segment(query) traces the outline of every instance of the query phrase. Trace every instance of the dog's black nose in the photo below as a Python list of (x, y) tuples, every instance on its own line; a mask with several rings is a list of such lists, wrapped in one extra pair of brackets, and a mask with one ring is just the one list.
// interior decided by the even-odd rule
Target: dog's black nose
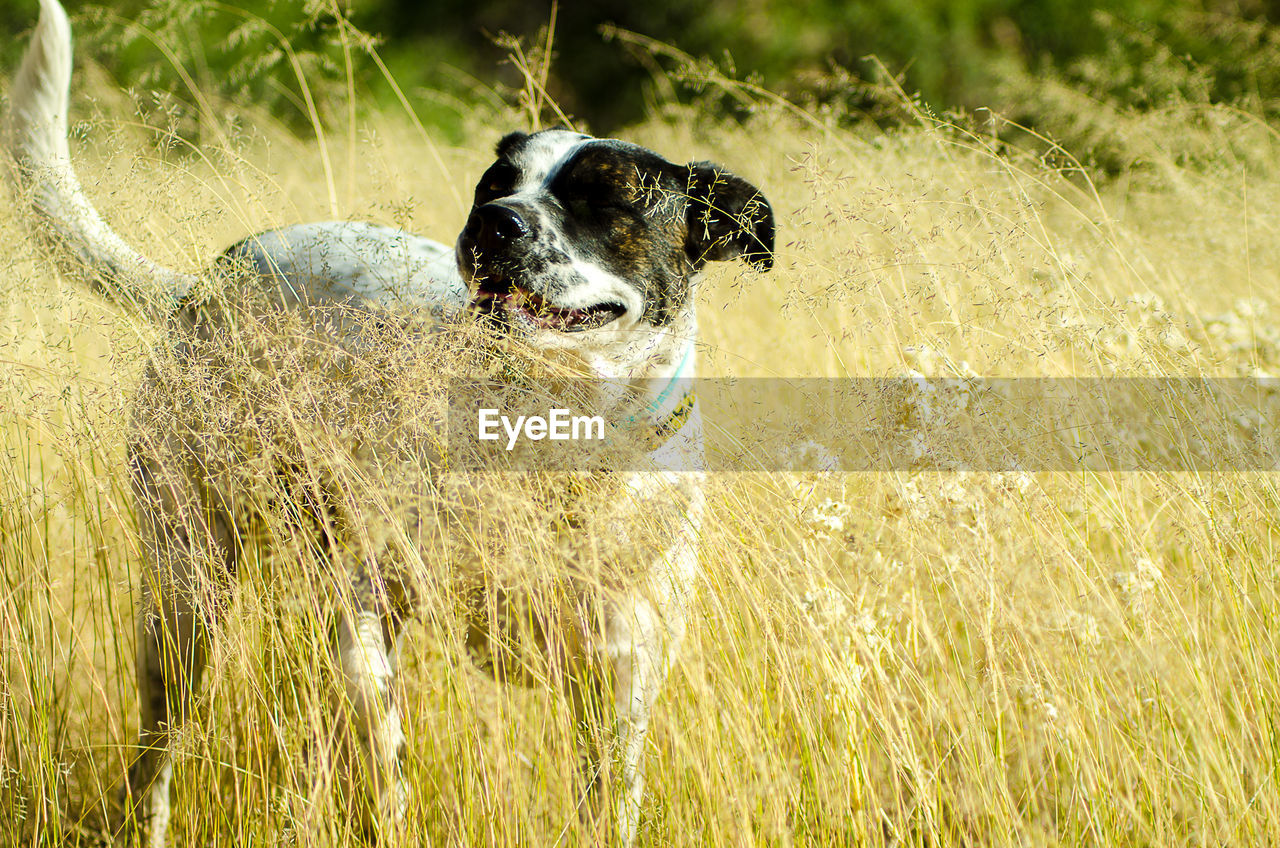
[(477, 249), (483, 252), (496, 251), (530, 235), (529, 226), (516, 210), (508, 206), (491, 203), (474, 210), (466, 227), (470, 239)]

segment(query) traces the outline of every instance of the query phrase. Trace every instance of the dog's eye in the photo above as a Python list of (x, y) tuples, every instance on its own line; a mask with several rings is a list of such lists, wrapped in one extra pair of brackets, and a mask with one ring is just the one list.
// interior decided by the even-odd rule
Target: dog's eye
[(476, 187), (475, 199), (476, 205), (482, 205), (502, 197), (509, 193), (509, 185), (501, 181), (493, 180), (492, 181), (482, 182)]
[(609, 214), (618, 212), (624, 209), (616, 200), (603, 196), (580, 196), (567, 199), (564, 205), (572, 216), (579, 219), (594, 219)]
[(597, 216), (605, 213), (630, 212), (634, 209), (625, 196), (618, 191), (616, 187), (607, 185), (582, 184), (576, 187), (575, 191), (569, 193), (565, 199), (568, 210), (576, 216)]
[(475, 191), (475, 205), (482, 205), (510, 194), (514, 183), (514, 174), (509, 167), (494, 165), (480, 178)]

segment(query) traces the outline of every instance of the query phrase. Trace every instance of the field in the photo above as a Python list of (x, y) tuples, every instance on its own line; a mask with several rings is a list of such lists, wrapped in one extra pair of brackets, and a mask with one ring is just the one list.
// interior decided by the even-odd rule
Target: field
[[(902, 468), (871, 473), (727, 474), (712, 477), (695, 622), (649, 733), (642, 846), (1272, 845), (1280, 832), (1280, 652), (1276, 478), (1263, 472), (937, 472)], [(757, 108), (740, 123), (668, 103), (624, 136), (677, 160), (717, 160), (762, 187), (779, 217), (776, 268), (767, 276), (731, 265), (710, 268), (699, 289), (701, 375), (755, 377), (989, 376), (1000, 377), (1268, 376), (1280, 373), (1280, 141), (1267, 122), (1234, 108), (1189, 102), (1141, 115), (1112, 111), (1058, 90), (1062, 113), (1089, 117), (1126, 156), (1119, 172), (1101, 178), (1046, 140), (983, 120), (957, 123), (899, 102), (905, 122), (886, 131), (800, 110), (743, 87)], [(5, 580), (0, 602), (0, 842), (6, 845), (101, 845), (111, 830), (137, 719), (132, 667), (134, 611), (141, 556), (123, 456), (130, 400), (157, 330), (58, 274), (27, 239), (23, 218), (8, 205), (0, 215), (0, 561)], [(529, 125), (529, 114), (495, 108), (477, 114), (465, 145), (447, 147), (395, 110), (334, 121), (322, 138), (299, 139), (250, 106), (209, 103), (198, 149), (164, 136), (164, 109), (139, 110), (91, 69), (77, 77), (72, 144), (87, 191), (120, 233), (155, 257), (192, 271), (246, 232), (329, 216), (375, 220), (451, 241), (462, 225), (472, 187), (502, 130)], [(344, 800), (316, 781), (303, 759), (325, 720), (323, 586), (300, 590), (267, 567), (244, 576), (227, 607), (198, 711), (180, 736), (173, 839), (176, 845), (339, 844), (351, 837)], [(540, 688), (499, 687), (464, 659), (457, 632), (439, 615), (411, 631), (401, 663), (412, 832), (429, 845), (579, 845), (573, 723), (559, 697)]]

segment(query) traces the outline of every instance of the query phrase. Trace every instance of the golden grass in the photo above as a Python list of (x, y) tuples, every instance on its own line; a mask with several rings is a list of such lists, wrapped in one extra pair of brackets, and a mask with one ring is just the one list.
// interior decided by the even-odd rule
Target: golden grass
[[(728, 475), (712, 479), (695, 624), (657, 711), (648, 749), (644, 845), (1114, 845), (1269, 844), (1280, 831), (1276, 544), (1276, 487), (1270, 474), (916, 473), (907, 470), (872, 474)], [(703, 375), (740, 376), (1015, 376), (1262, 375), (1280, 372), (1280, 156), (1271, 127), (1225, 108), (1193, 107), (1124, 121), (1144, 157), (1128, 172), (1097, 188), (1059, 151), (1011, 147), (925, 117), (894, 132), (839, 129), (768, 107), (738, 126), (672, 107), (626, 135), (673, 158), (716, 160), (759, 184), (780, 221), (777, 266), (768, 276), (729, 266), (711, 268), (699, 290)], [(25, 239), (22, 221), (10, 211), (0, 216), (0, 403), (4, 411), (0, 465), (0, 676), (0, 840), (5, 844), (94, 844), (108, 828), (137, 718), (132, 677), (133, 607), (141, 559), (123, 459), (128, 403), (154, 331), (53, 273)], [(228, 108), (227, 127), (266, 127), (201, 151), (147, 152), (123, 102), (101, 85), (76, 150), (87, 190), (122, 234), (158, 258), (194, 268), (244, 233), (332, 215), (398, 224), (450, 242), (465, 216), (451, 185), (467, 194), (507, 116), (485, 116), (465, 149), (443, 149), (441, 170), (408, 120), (386, 113), (327, 139), (335, 190), (327, 191), (318, 144), (291, 139), (253, 112)], [(303, 754), (326, 716), (323, 603), (267, 567), (247, 573), (225, 612), (199, 713), (180, 736), (174, 844), (274, 844), (284, 832), (316, 846), (348, 839), (340, 799), (313, 785)], [(538, 689), (498, 688), (463, 659), (457, 633), (433, 622), (413, 628), (402, 664), (412, 829), (433, 845), (576, 844), (573, 724), (558, 695)]]

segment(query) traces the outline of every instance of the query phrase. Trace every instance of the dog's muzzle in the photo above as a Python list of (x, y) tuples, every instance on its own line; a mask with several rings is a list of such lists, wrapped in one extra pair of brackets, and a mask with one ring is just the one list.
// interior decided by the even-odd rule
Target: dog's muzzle
[(545, 289), (534, 282), (531, 268), (546, 262), (537, 258), (536, 234), (526, 218), (518, 208), (495, 202), (474, 208), (458, 241), (460, 263), (464, 274), (472, 282), (471, 310), (504, 325), (572, 332), (579, 332), (603, 326), (622, 316), (626, 310), (622, 303), (606, 302), (582, 308), (558, 307), (536, 289)]

